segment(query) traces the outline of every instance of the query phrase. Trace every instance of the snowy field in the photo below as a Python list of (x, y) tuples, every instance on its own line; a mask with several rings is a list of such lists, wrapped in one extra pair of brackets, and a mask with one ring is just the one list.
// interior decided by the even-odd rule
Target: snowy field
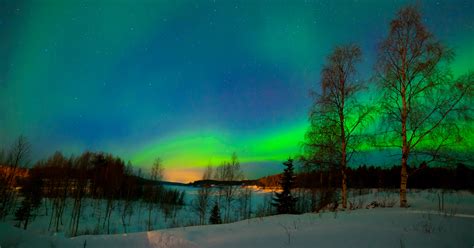
[[(174, 210), (167, 214), (159, 206), (155, 206), (151, 212), (152, 230), (198, 225), (199, 221), (199, 217), (193, 206), (196, 199), (199, 188), (188, 186), (165, 186), (169, 189), (173, 189), (185, 191), (184, 206), (177, 206)], [(124, 201), (115, 201), (111, 215), (109, 233), (114, 234), (148, 231), (148, 207), (146, 203), (142, 201), (133, 201), (131, 211), (125, 218), (125, 228), (122, 219)], [(42, 205), (37, 211), (37, 216), (28, 224), (28, 231), (35, 234), (46, 235), (56, 235), (68, 237), (73, 203), (72, 199), (68, 199), (58, 233), (54, 229), (54, 224), (49, 228), (51, 217), (51, 201), (43, 199)], [(78, 235), (97, 234), (107, 234), (107, 228), (103, 226), (105, 211), (106, 200), (89, 199), (87, 198), (83, 200)], [(256, 211), (269, 203), (273, 193), (269, 190), (264, 190), (253, 187), (251, 189), (251, 201), (253, 216), (256, 216)], [(237, 221), (240, 217), (236, 211), (240, 206), (238, 195), (238, 190), (232, 204), (232, 220)], [(211, 192), (211, 198), (209, 201), (209, 212), (210, 212), (212, 205), (219, 192), (218, 188), (214, 188)], [(6, 217), (6, 222), (13, 226), (16, 222), (13, 213)], [(209, 214), (206, 217), (206, 223), (209, 217)], [(225, 209), (223, 208), (221, 212), (221, 216)]]
[[(439, 197), (442, 193), (438, 190), (410, 191), (409, 196), (410, 209), (401, 209), (397, 207), (389, 208), (378, 207), (367, 209), (367, 205), (374, 201), (389, 205), (398, 200), (397, 192), (380, 192), (372, 190), (367, 194), (351, 197), (349, 200), (364, 207), (360, 209), (331, 212), (313, 213), (298, 215), (284, 215), (250, 219), (228, 224), (216, 225), (180, 227), (147, 232), (107, 235), (84, 235), (68, 239), (63, 233), (49, 234), (42, 232), (40, 226), (45, 221), (38, 217), (27, 232), (13, 227), (11, 222), (0, 224), (0, 244), (2, 248), (9, 247), (223, 247), (227, 248), (236, 247), (474, 247), (474, 194), (467, 191), (452, 191), (444, 194), (444, 210), (439, 211)], [(256, 207), (271, 193), (255, 190), (253, 203)], [(190, 221), (198, 217), (188, 209), (184, 207), (178, 218)], [(189, 204), (194, 189), (190, 188), (186, 196)], [(131, 230), (141, 230), (138, 226)]]

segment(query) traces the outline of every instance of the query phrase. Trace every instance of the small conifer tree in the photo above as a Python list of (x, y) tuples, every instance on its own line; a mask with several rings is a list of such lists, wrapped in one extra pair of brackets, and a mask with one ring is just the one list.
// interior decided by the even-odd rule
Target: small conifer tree
[(209, 221), (212, 224), (221, 224), (222, 222), (220, 215), (220, 210), (218, 205), (217, 202), (216, 202), (211, 212), (211, 215)]
[(292, 195), (291, 191), (294, 186), (295, 180), (293, 164), (293, 160), (289, 158), (287, 162), (283, 163), (286, 167), (282, 176), (281, 175), (280, 184), (282, 188), (282, 192), (275, 194), (272, 205), (276, 207), (278, 214), (296, 214), (295, 206), (297, 198)]

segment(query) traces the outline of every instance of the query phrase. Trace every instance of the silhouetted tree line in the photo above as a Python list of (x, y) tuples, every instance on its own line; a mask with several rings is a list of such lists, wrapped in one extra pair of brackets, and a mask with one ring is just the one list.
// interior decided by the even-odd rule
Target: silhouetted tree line
[[(49, 230), (59, 231), (64, 222), (64, 218), (70, 218), (69, 232), (72, 236), (76, 235), (79, 228), (84, 199), (88, 198), (97, 201), (95, 212), (99, 213), (97, 226), (109, 232), (110, 228), (110, 219), (112, 211), (120, 211), (122, 215), (122, 221), (126, 232), (125, 218), (132, 212), (132, 202), (141, 200), (149, 206), (150, 212), (159, 206), (168, 217), (176, 212), (176, 206), (184, 206), (184, 191), (175, 190), (166, 188), (159, 182), (152, 180), (147, 180), (134, 175), (131, 164), (126, 165), (123, 160), (110, 154), (103, 153), (85, 152), (79, 156), (66, 157), (58, 151), (47, 159), (36, 162), (31, 169), (20, 168), (19, 165), (12, 165), (7, 160), (2, 168), (6, 173), (1, 178), (2, 210), (2, 217), (14, 211), (18, 225), (26, 229), (29, 223), (35, 216), (36, 211), (43, 203), (46, 210), (46, 214), (50, 216)], [(64, 216), (65, 208), (72, 206), (71, 216)], [(151, 221), (148, 227), (151, 228)]]
[(208, 179), (204, 180), (197, 180), (188, 184), (183, 184), (186, 185), (190, 185), (194, 187), (213, 186), (239, 186), (252, 185), (256, 185), (256, 180), (245, 180), (231, 181), (227, 181), (215, 180)]
[[(474, 169), (463, 164), (458, 164), (453, 167), (429, 167), (423, 162), (420, 166), (411, 168), (407, 171), (412, 179), (408, 185), (409, 188), (424, 189), (431, 188), (454, 189), (474, 189)], [(400, 166), (386, 167), (362, 165), (356, 168), (347, 168), (347, 177), (348, 185), (352, 188), (398, 188), (400, 184)], [(324, 188), (329, 187), (338, 188), (341, 180), (340, 175), (336, 170), (321, 171), (303, 172), (296, 175), (296, 188)], [(279, 187), (279, 179), (282, 174), (278, 174), (259, 179), (257, 184), (263, 187)]]
[[(454, 167), (429, 167), (424, 162), (420, 166), (407, 169), (411, 179), (408, 184), (408, 188), (424, 189), (429, 188), (456, 189), (474, 189), (474, 169), (462, 164), (458, 164)], [(364, 165), (355, 169), (348, 169), (348, 175), (349, 181), (352, 188), (398, 188), (400, 184), (400, 178), (399, 173), (401, 169), (400, 166), (394, 166), (390, 168), (383, 168), (376, 166), (368, 166)]]

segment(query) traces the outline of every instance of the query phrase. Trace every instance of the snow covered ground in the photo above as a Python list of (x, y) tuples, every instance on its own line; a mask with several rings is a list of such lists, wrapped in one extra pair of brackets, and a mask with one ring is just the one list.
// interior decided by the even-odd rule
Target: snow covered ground
[(305, 214), (301, 215), (285, 215), (256, 218), (228, 224), (216, 225), (183, 227), (146, 232), (109, 235), (86, 235), (68, 239), (62, 235), (41, 235), (33, 231), (22, 231), (7, 223), (0, 224), (0, 247), (7, 247), (223, 247), (227, 248), (236, 247), (474, 247), (474, 194), (466, 191), (455, 191), (446, 193), (444, 211), (439, 211), (438, 198), (440, 191), (413, 191), (408, 194), (411, 207), (407, 209), (394, 208), (376, 208), (368, 209), (364, 207), (375, 200), (379, 202), (392, 202), (397, 200), (397, 192), (380, 192), (373, 190), (369, 194), (350, 198), (355, 202), (363, 202), (364, 208), (356, 210)]
[[(176, 208), (176, 213), (172, 213), (167, 216), (159, 206), (155, 206), (151, 214), (152, 230), (197, 225), (199, 222), (199, 217), (192, 205), (196, 198), (197, 194), (199, 188), (188, 186), (165, 186), (171, 189), (176, 189), (181, 191), (185, 190), (185, 206), (180, 206)], [(110, 234), (118, 234), (134, 232), (142, 232), (148, 230), (148, 209), (147, 204), (142, 201), (133, 201), (132, 210), (125, 218), (126, 225), (124, 229), (122, 217), (123, 201), (115, 201), (111, 215), (110, 222)], [(64, 212), (61, 224), (59, 226), (59, 230), (56, 234), (53, 227), (49, 230), (51, 215), (51, 201), (44, 199), (42, 205), (37, 211), (37, 216), (28, 224), (28, 229), (31, 233), (43, 235), (56, 235), (68, 237), (73, 203), (72, 199), (68, 199)], [(87, 198), (83, 200), (78, 235), (93, 234), (107, 234), (107, 228), (102, 225), (105, 213), (106, 200), (100, 200)], [(256, 216), (256, 211), (264, 205), (264, 202), (270, 202), (273, 192), (269, 190), (265, 190), (257, 188), (252, 188), (251, 200), (253, 216)], [(218, 193), (218, 189), (214, 188), (211, 194), (212, 199), (209, 202), (209, 213), (214, 199)], [(6, 217), (6, 222), (12, 226), (16, 224), (13, 214)], [(238, 200), (234, 199), (232, 206), (232, 211), (238, 210), (240, 206)], [(234, 220), (238, 220), (238, 213), (232, 216)], [(223, 214), (224, 209), (221, 209), (221, 214)], [(208, 213), (206, 220), (210, 217)]]

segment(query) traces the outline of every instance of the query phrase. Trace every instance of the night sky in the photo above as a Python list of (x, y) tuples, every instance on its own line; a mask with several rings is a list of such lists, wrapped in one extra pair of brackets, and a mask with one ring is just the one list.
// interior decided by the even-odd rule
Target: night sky
[[(217, 165), (235, 151), (246, 169), (247, 176), (252, 177), (274, 173), (283, 160), (298, 153), (307, 125), (307, 115), (312, 101), (307, 90), (318, 87), (319, 73), (327, 55), (335, 45), (353, 42), (361, 45), (363, 57), (358, 76), (363, 80), (372, 76), (377, 43), (387, 36), (389, 22), (399, 8), (410, 1), (191, 1), (124, 1), (120, 0), (94, 1), (64, 0), (8, 1), (0, 0), (0, 147), (7, 147), (21, 133), (32, 143), (32, 160), (46, 157), (58, 150), (68, 155), (88, 150), (109, 152), (131, 161), (134, 166), (147, 168), (157, 155), (163, 159), (168, 180), (188, 181), (198, 177), (200, 169), (208, 164)], [(454, 49), (456, 56), (451, 68), (456, 76), (473, 69), (474, 45), (474, 1), (420, 1), (427, 26), (444, 43)]]

